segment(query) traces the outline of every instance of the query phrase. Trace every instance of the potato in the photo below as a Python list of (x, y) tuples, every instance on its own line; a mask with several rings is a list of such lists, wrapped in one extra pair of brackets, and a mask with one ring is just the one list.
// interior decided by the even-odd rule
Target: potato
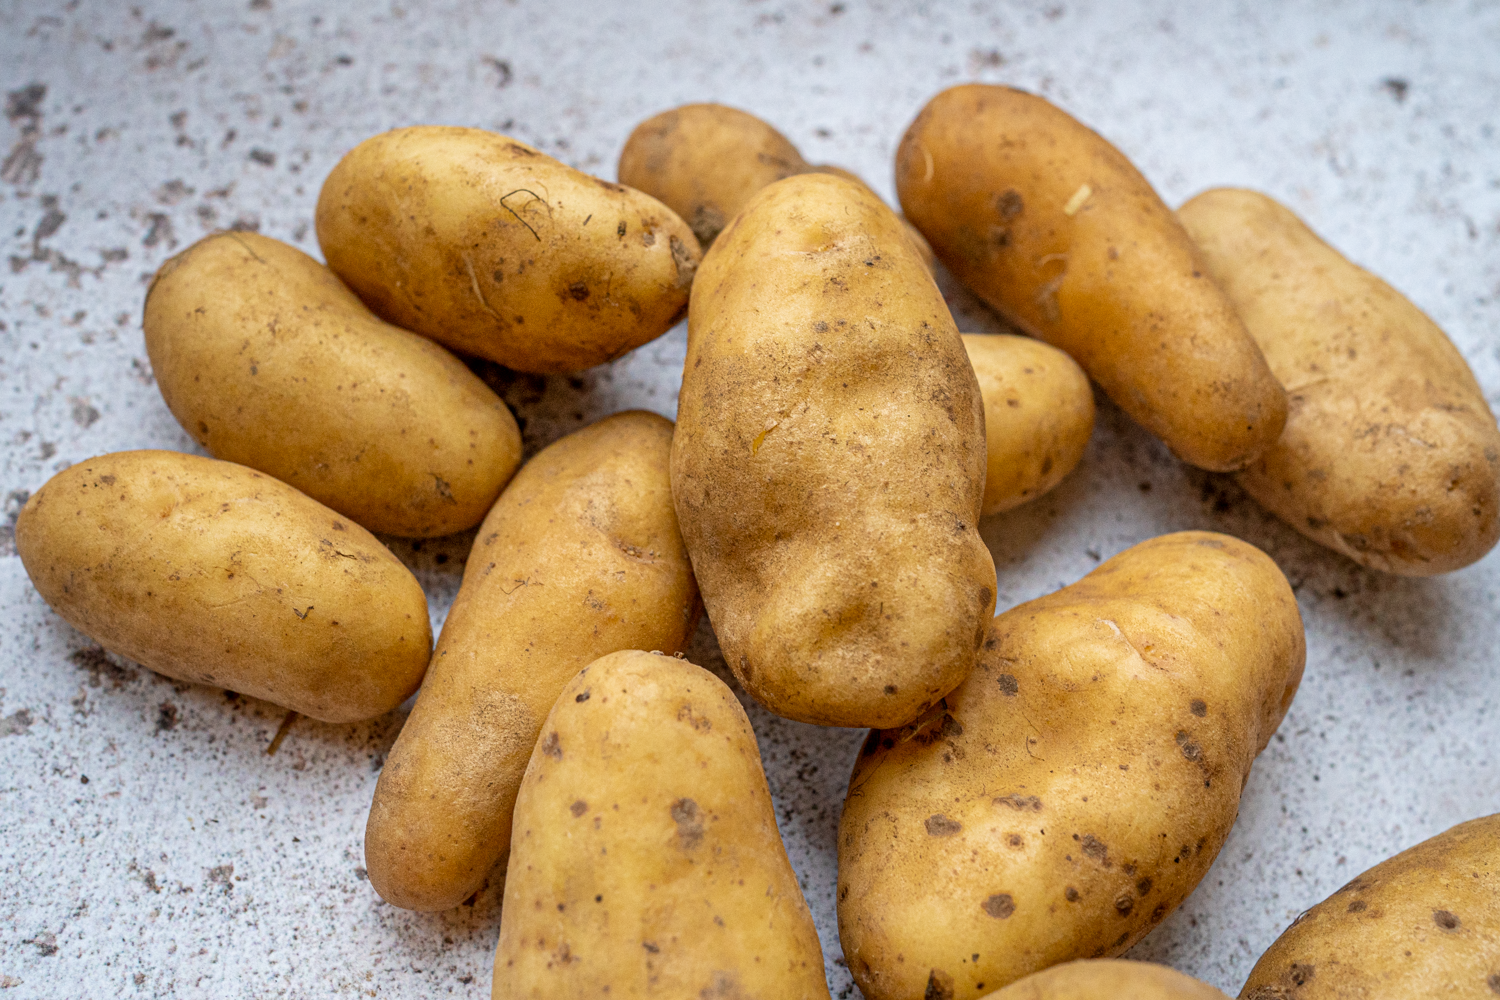
[(1179, 210), (1179, 217), (1200, 248), (1209, 274), (1224, 288), (1290, 396), (1291, 411), (1281, 440), (1237, 476), (1242, 486), (1263, 505), (1305, 535), (1368, 567), (1404, 575), (1426, 576), (1455, 570), (1479, 560), (1500, 540), (1500, 432), (1482, 390), (1459, 351), (1425, 314), (1381, 279), (1351, 263), (1278, 202), (1251, 190), (1217, 189), (1196, 196)]
[(521, 442), (518, 426), (503, 402), (457, 358), (427, 339), (380, 321), (327, 269), (294, 247), (254, 233), (225, 232), (208, 237), (164, 263), (148, 291), (143, 324), (147, 349), (161, 393), (180, 424), (215, 456), (266, 472), (373, 531), (409, 537), (435, 537), (471, 528), (483, 518), (521, 460)]
[(480, 356), (520, 371), (550, 373), (575, 371), (607, 362), (661, 335), (681, 317), (700, 253), (690, 229), (675, 213), (648, 195), (586, 175), (518, 141), (480, 129), (422, 126), (394, 130), (364, 141), (341, 160), (322, 187), (316, 211), (317, 236), (330, 268), (382, 318), (467, 354)]
[(925, 996), (967, 1000), (1072, 958), (1120, 955), (1174, 910), (1202, 879), (1230, 831), (1253, 759), (1266, 745), (1294, 695), (1306, 656), (1303, 629), (1291, 588), (1273, 562), (1256, 548), (1225, 535), (1187, 531), (1150, 540), (1118, 554), (1074, 585), (996, 616), (975, 672), (924, 718), (903, 729), (871, 733), (855, 766), (840, 825), (838, 909), (840, 936), (850, 970), (867, 1000)]
[[(728, 106), (710, 103), (685, 105), (653, 116), (634, 128), (620, 156), (617, 172), (620, 182), (659, 199), (688, 222), (705, 250), (759, 189), (790, 176), (810, 172), (828, 172), (868, 187), (858, 176), (839, 166), (809, 164), (787, 138), (758, 117)], [(933, 252), (922, 234), (902, 220), (929, 272), (934, 266)]]
[(16, 523), (16, 548), (37, 590), (60, 616), (104, 647), (169, 677), (231, 689), (327, 722), (350, 722), (379, 716), (396, 707), (419, 686), (432, 645), (425, 593), (408, 569), (366, 530), (271, 476), (232, 463), (167, 451), (129, 451), (100, 456), (61, 471), (28, 500)]
[(984, 403), (987, 459), (983, 514), (991, 515), (1014, 507), (1053, 489), (1080, 462), (1092, 432), (1095, 412), (1092, 390), (1086, 375), (1066, 353), (1030, 338), (1010, 335), (962, 334), (963, 342), (977, 377)]
[(989, 995), (987, 1000), (1229, 1000), (1221, 991), (1165, 966), (1144, 962), (1110, 959), (1072, 961), (1033, 974)]
[(1462, 823), (1375, 866), (1297, 918), (1255, 965), (1240, 995), (1243, 1000), (1421, 1000), (1431, 998), (1500, 996), (1500, 813)]
[(995, 600), (994, 563), (977, 530), (984, 484), (985, 440), (980, 390), (946, 305), (891, 213), (866, 188), (827, 174), (805, 174), (773, 184), (759, 192), (707, 253), (690, 309), (688, 348), (672, 453), (672, 486), (676, 509), (705, 603), (726, 660), (745, 689), (773, 712), (805, 722), (842, 726), (897, 726), (916, 717), (969, 674)]
[(1192, 241), (1142, 175), (1110, 143), (1045, 100), (1009, 87), (975, 84), (951, 88), (933, 98), (910, 126), (897, 150), (896, 186), (906, 216), (924, 233), (941, 262), (1014, 326), (1068, 352), (1119, 406), (1188, 463), (1218, 472), (1242, 468), (1276, 442), (1286, 418), (1286, 397), (1232, 306), (1207, 274)]
[(562, 689), (529, 761), (515, 811), (515, 838), (505, 890), (492, 993), (495, 1000), (574, 997), (805, 1000), (829, 998), (819, 938), (780, 837), (753, 729), (732, 691), (712, 674), (684, 660), (625, 650), (597, 659)]
[(369, 880), (384, 899), (404, 908), (433, 911), (452, 908), (479, 889), (509, 848), (514, 800), (538, 732), (558, 693), (582, 666), (611, 651), (637, 647), (677, 652), (691, 637), (698, 615), (697, 591), (672, 508), (668, 471), (672, 423), (652, 413), (630, 412), (609, 417), (552, 444), (525, 465), (502, 495), (479, 532), (416, 705), (388, 756), (375, 791), (366, 831), (365, 854)]

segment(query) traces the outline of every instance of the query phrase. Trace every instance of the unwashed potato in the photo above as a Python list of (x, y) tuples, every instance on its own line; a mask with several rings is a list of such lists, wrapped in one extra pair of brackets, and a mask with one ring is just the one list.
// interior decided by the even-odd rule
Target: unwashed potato
[(459, 360), (432, 341), (379, 320), (326, 268), (294, 247), (254, 233), (224, 232), (205, 239), (164, 263), (148, 291), (143, 322), (146, 345), (158, 386), (181, 426), (217, 457), (269, 473), (371, 530), (408, 537), (434, 537), (469, 529), (481, 520), (521, 461), (521, 438), (515, 421), (503, 402)]
[(1276, 565), (1256, 548), (1229, 536), (1187, 531), (1146, 541), (1116, 556), (1077, 583), (995, 617), (975, 672), (925, 717), (904, 729), (872, 732), (855, 766), (840, 824), (838, 910), (840, 936), (851, 973), (868, 1000), (935, 996), (968, 1000), (1059, 962), (1121, 954), (1176, 908), (1202, 879), (1229, 833), (1252, 762), (1280, 722), (1299, 683), (1306, 653), (1302, 626), (1292, 591)]
[(1228, 1000), (1225, 994), (1213, 987), (1165, 966), (1143, 962), (1114, 959), (1074, 961), (1035, 973), (989, 995), (986, 1000)]
[(1201, 251), (1209, 274), (1225, 289), (1289, 395), (1291, 410), (1281, 440), (1237, 476), (1242, 486), (1266, 507), (1302, 533), (1368, 567), (1404, 575), (1427, 576), (1459, 569), (1481, 558), (1500, 540), (1500, 432), (1482, 389), (1460, 353), (1437, 325), (1400, 293), (1326, 244), (1289, 210), (1267, 196), (1249, 190), (1217, 189), (1196, 196), (1177, 213)]
[(388, 756), (377, 785), (366, 829), (365, 854), (369, 880), (384, 899), (404, 908), (432, 911), (455, 907), (480, 887), (510, 845), (512, 807), (537, 734), (558, 693), (582, 666), (611, 651), (640, 647), (676, 652), (689, 640), (698, 616), (697, 592), (673, 511), (668, 474), (671, 422), (651, 413), (628, 412), (609, 417), (552, 444), (529, 461), (505, 490), (479, 531), (415, 707)]
[(506, 884), (492, 990), (494, 1000), (550, 1000), (567, 997), (828, 1000), (821, 946), (778, 830), (754, 732), (734, 693), (712, 674), (686, 661), (639, 651), (622, 651), (597, 659), (562, 689), (531, 756), (515, 809), (514, 843)]
[(1092, 390), (1086, 375), (1066, 353), (1031, 338), (1011, 335), (962, 334), (964, 345), (977, 377), (984, 403), (987, 461), (983, 513), (990, 516), (1040, 496), (1055, 487), (1081, 460), (1092, 432), (1095, 414)]
[(1462, 823), (1375, 866), (1299, 917), (1258, 961), (1240, 995), (1243, 1000), (1422, 1000), (1458, 997), (1481, 999), (1500, 995), (1500, 818), (1499, 814)]
[(418, 688), (432, 645), (425, 593), (408, 569), (366, 530), (282, 482), (234, 463), (167, 451), (131, 451), (100, 456), (61, 471), (30, 498), (16, 522), (16, 548), (37, 590), (60, 616), (106, 648), (169, 677), (228, 688), (327, 722), (348, 722), (382, 716)]
[(1016, 327), (1070, 353), (1117, 404), (1186, 462), (1217, 472), (1244, 467), (1277, 441), (1288, 411), (1285, 395), (1228, 299), (1210, 278), (1192, 241), (1140, 172), (1107, 141), (1044, 99), (1008, 87), (976, 84), (951, 88), (933, 98), (909, 127), (897, 152), (895, 180), (903, 209), (949, 269)]
[(464, 353), (484, 357), (516, 370), (543, 373), (571, 372), (609, 361), (665, 332), (682, 314), (700, 253), (690, 229), (675, 213), (650, 196), (589, 176), (507, 136), (472, 128), (421, 126), (393, 130), (361, 143), (341, 160), (322, 187), (316, 211), (317, 236), (330, 268), (382, 318)]
[(916, 717), (969, 674), (995, 600), (995, 567), (977, 529), (984, 484), (985, 440), (980, 390), (944, 300), (889, 210), (863, 186), (826, 174), (804, 174), (763, 188), (716, 242), (704, 260), (690, 308), (688, 348), (672, 453), (672, 489), (685, 540), (724, 657), (745, 689), (774, 712), (800, 721), (839, 726), (898, 726)]
[[(705, 250), (759, 189), (790, 176), (810, 172), (828, 172), (863, 185), (864, 181), (846, 169), (832, 165), (810, 165), (790, 141), (768, 123), (744, 111), (720, 104), (689, 104), (660, 113), (639, 124), (627, 140), (616, 169), (620, 182), (658, 198), (688, 222)], [(933, 251), (919, 231), (902, 221), (929, 271), (934, 267)]]

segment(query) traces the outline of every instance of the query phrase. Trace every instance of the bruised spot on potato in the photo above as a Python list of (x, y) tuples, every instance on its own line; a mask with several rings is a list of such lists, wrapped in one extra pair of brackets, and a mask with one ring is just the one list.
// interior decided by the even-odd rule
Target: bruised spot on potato
[(688, 797), (675, 801), (670, 808), (670, 813), (677, 826), (677, 833), (682, 850), (691, 850), (700, 844), (704, 835), (704, 829), (700, 817), (700, 811), (696, 802)]
[(1449, 911), (1445, 910), (1433, 910), (1433, 917), (1434, 923), (1440, 928), (1446, 931), (1456, 930), (1460, 925), (1460, 921), (1458, 917)]
[(1156, 906), (1151, 915), (1150, 920), (1152, 924), (1156, 924), (1162, 920), (1168, 911), (1168, 906), (1165, 902)]
[(586, 802), (582, 799), (574, 801), (570, 807), (570, 812), (575, 818), (580, 817), (587, 811), (588, 807)]
[(1074, 839), (1079, 840), (1084, 854), (1098, 862), (1103, 868), (1111, 868), (1112, 864), (1109, 859), (1107, 846), (1091, 834), (1085, 834), (1081, 838), (1075, 834)]
[(1346, 912), (1353, 913), (1363, 912), (1368, 908), (1368, 904), (1362, 900), (1353, 900), (1346, 908)]
[(999, 675), (997, 682), (1002, 693), (1007, 696), (1013, 696), (1017, 695), (1019, 688), (1018, 682), (1015, 676), (1007, 673)]
[(1023, 848), (1025, 844), (1024, 838), (1020, 834), (1012, 833), (1007, 836), (1006, 841), (1009, 847), (1018, 849)]
[(569, 296), (576, 301), (585, 301), (589, 298), (590, 292), (586, 282), (579, 281), (569, 285), (567, 291)]
[(1149, 876), (1143, 878), (1137, 882), (1136, 887), (1138, 894), (1143, 897), (1149, 894), (1153, 887), (1153, 881)]
[(1490, 974), (1487, 980), (1487, 984), (1490, 990), (1497, 995), (1500, 995), (1500, 972)]
[(1206, 716), (1207, 712), (1207, 707), (1206, 702), (1200, 699), (1194, 699), (1190, 704), (1190, 710), (1194, 716), (1202, 718)]
[(1316, 966), (1309, 964), (1294, 963), (1290, 964), (1286, 978), (1297, 987), (1301, 987), (1314, 979)]
[(1118, 914), (1123, 917), (1129, 916), (1133, 910), (1134, 904), (1134, 897), (1126, 893), (1122, 893), (1114, 899), (1114, 906)]
[(575, 697), (575, 703), (582, 703), (588, 701), (591, 695), (591, 690), (586, 690)]
[(996, 206), (999, 215), (1005, 219), (1011, 219), (1021, 214), (1024, 210), (1024, 201), (1022, 196), (1016, 189), (1008, 189), (997, 197)]
[(937, 837), (947, 837), (955, 835), (962, 830), (962, 824), (938, 812), (930, 816), (925, 821), (925, 827), (928, 834)]
[(941, 736), (950, 738), (963, 735), (964, 730), (963, 726), (954, 719), (952, 715), (944, 713), (941, 729)]
[(1074, 886), (1067, 886), (1064, 893), (1065, 899), (1069, 902), (1077, 902), (1081, 897), (1079, 892)]
[(1038, 796), (1022, 796), (1016, 793), (994, 798), (991, 802), (996, 805), (1004, 805), (1019, 810), (1029, 810), (1039, 812), (1042, 808), (1042, 803)]
[(1200, 763), (1203, 757), (1203, 752), (1201, 746), (1193, 741), (1186, 731), (1178, 731), (1175, 738), (1185, 759), (1194, 763)]
[(989, 896), (981, 906), (990, 917), (998, 919), (1006, 919), (1014, 913), (1016, 908), (1011, 894), (1000, 893)]
[(559, 735), (554, 731), (548, 735), (541, 748), (544, 754), (551, 757), (555, 760), (561, 760), (563, 755), (560, 745)]
[(954, 984), (952, 976), (941, 970), (931, 968), (923, 1000), (954, 1000)]

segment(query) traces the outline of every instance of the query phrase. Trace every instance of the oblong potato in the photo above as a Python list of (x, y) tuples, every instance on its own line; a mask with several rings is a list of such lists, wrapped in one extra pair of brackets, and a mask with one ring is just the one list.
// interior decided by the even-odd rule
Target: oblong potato
[(1228, 1000), (1225, 994), (1212, 986), (1162, 965), (1118, 959), (1081, 959), (1037, 972), (987, 996), (987, 1000)]
[(978, 385), (947, 307), (891, 212), (864, 187), (831, 175), (806, 173), (764, 188), (717, 240), (705, 258), (690, 309), (688, 347), (672, 453), (672, 490), (685, 541), (726, 661), (747, 691), (778, 715), (823, 725), (899, 725), (914, 718), (968, 675), (996, 597), (994, 563), (977, 530), (984, 483), (984, 423)]
[(611, 416), (557, 441), (531, 459), (508, 486), (479, 531), (417, 702), (389, 754), (379, 779), (366, 828), (365, 857), (370, 882), (385, 900), (408, 909), (435, 911), (455, 907), (480, 887), (509, 847), (515, 796), (538, 732), (560, 689), (586, 664), (610, 651), (639, 647), (676, 652), (687, 642), (697, 621), (697, 591), (673, 511), (668, 473), (672, 423), (652, 413), (629, 412)]
[(984, 402), (987, 461), (983, 515), (992, 515), (1038, 497), (1053, 489), (1081, 460), (1092, 433), (1095, 415), (1092, 389), (1084, 372), (1066, 353), (1034, 339), (1014, 335), (962, 334), (963, 343), (976, 375)]
[(178, 422), (216, 457), (267, 472), (373, 531), (408, 537), (435, 537), (465, 530), (480, 522), (522, 459), (520, 431), (505, 404), (456, 357), (427, 339), (380, 321), (326, 268), (294, 247), (254, 233), (224, 232), (206, 238), (163, 264), (147, 293), (143, 323), (146, 345), (158, 386)]
[(1250, 765), (1280, 723), (1301, 678), (1306, 646), (1294, 595), (1275, 563), (1257, 549), (1230, 536), (1185, 531), (1150, 540), (1118, 554), (1074, 585), (996, 616), (975, 672), (922, 720), (904, 729), (871, 733), (855, 766), (840, 825), (838, 909), (840, 936), (853, 978), (869, 1000), (937, 996), (968, 1000), (1062, 961), (1121, 954), (1176, 908), (1204, 876), (1233, 824)]
[[(657, 114), (638, 125), (627, 139), (616, 170), (620, 182), (661, 200), (689, 223), (705, 250), (759, 189), (790, 176), (810, 172), (828, 172), (868, 187), (861, 178), (840, 166), (809, 164), (789, 140), (768, 123), (749, 113), (717, 103), (688, 104)], [(903, 226), (930, 272), (936, 260), (924, 236), (903, 219)]]
[(896, 154), (896, 185), (903, 209), (952, 272), (1016, 327), (1070, 353), (1117, 404), (1186, 462), (1218, 472), (1242, 468), (1276, 442), (1286, 418), (1286, 397), (1230, 302), (1207, 275), (1192, 241), (1143, 176), (1106, 140), (1042, 98), (1009, 87), (975, 84), (954, 87), (932, 98), (908, 129)]
[(1425, 576), (1452, 571), (1477, 561), (1500, 541), (1500, 431), (1483, 392), (1460, 352), (1429, 317), (1384, 281), (1347, 260), (1286, 208), (1265, 195), (1248, 190), (1218, 189), (1202, 193), (1184, 204), (1177, 215), (1200, 248), (1209, 274), (1224, 288), (1290, 396), (1291, 411), (1281, 440), (1237, 476), (1246, 491), (1298, 531), (1367, 567), (1404, 575)]
[(360, 143), (337, 164), (321, 190), (316, 211), (317, 236), (330, 268), (380, 317), (467, 354), (481, 356), (520, 371), (550, 373), (576, 371), (609, 361), (661, 335), (681, 317), (700, 253), (690, 229), (675, 213), (650, 196), (582, 173), (516, 140), (480, 129), (420, 126), (393, 130)]
[(734, 693), (714, 675), (682, 659), (627, 650), (597, 659), (562, 689), (530, 758), (516, 805), (514, 843), (506, 884), (492, 990), (493, 1000), (550, 1000), (567, 997), (828, 1000), (822, 953), (814, 924), (781, 840), (754, 733)]
[(31, 497), (16, 522), (16, 548), (36, 589), (61, 617), (108, 649), (173, 678), (228, 688), (327, 722), (349, 722), (380, 716), (398, 705), (419, 686), (432, 645), (426, 598), (412, 573), (366, 530), (282, 482), (237, 464), (167, 451), (129, 451), (100, 456), (61, 471)]
[(1500, 995), (1500, 814), (1464, 822), (1371, 868), (1296, 919), (1256, 963), (1240, 995), (1243, 1000), (1417, 1000)]

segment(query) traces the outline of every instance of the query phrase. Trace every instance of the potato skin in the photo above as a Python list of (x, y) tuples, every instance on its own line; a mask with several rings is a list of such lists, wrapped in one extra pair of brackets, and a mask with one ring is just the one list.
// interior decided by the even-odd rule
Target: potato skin
[(16, 548), (38, 592), (61, 617), (108, 649), (169, 677), (222, 687), (269, 701), (324, 722), (340, 723), (373, 718), (394, 709), (419, 686), (432, 645), (425, 594), (409, 570), (366, 530), (269, 475), (229, 462), (166, 451), (129, 451), (100, 456), (60, 472), (28, 500), (16, 523)]
[(620, 183), (654, 196), (686, 220), (705, 250), (760, 188), (810, 169), (794, 145), (771, 125), (749, 113), (720, 104), (700, 103), (673, 108), (644, 120), (631, 132), (621, 153), (617, 173)]
[(824, 725), (899, 725), (914, 718), (968, 675), (995, 599), (994, 564), (977, 531), (986, 462), (982, 404), (976, 380), (944, 301), (890, 211), (864, 187), (830, 175), (806, 173), (762, 189), (706, 255), (690, 308), (689, 340), (672, 454), (672, 487), (680, 524), (725, 659), (747, 691), (778, 715)]
[(143, 322), (146, 346), (161, 394), (181, 425), (214, 456), (266, 472), (373, 531), (408, 537), (435, 537), (465, 530), (479, 523), (521, 461), (521, 435), (506, 405), (456, 357), (427, 339), (380, 321), (326, 268), (294, 247), (254, 233), (224, 232), (206, 238), (164, 263), (148, 291)]
[(1256, 548), (1229, 536), (1187, 531), (1150, 540), (1117, 555), (1075, 584), (997, 616), (974, 673), (918, 723), (898, 731), (872, 732), (854, 769), (840, 825), (838, 913), (841, 940), (854, 979), (869, 1000), (940, 996), (968, 1000), (1062, 961), (1121, 954), (1176, 908), (1204, 876), (1232, 826), (1251, 763), (1279, 724), (1300, 680), (1305, 654), (1304, 632), (1291, 589), (1273, 562)]
[(1500, 813), (1462, 823), (1375, 866), (1297, 918), (1257, 962), (1239, 996), (1244, 1000), (1403, 1000), (1500, 995)]
[(576, 371), (609, 361), (659, 336), (681, 317), (700, 253), (689, 228), (676, 214), (650, 196), (586, 175), (516, 140), (480, 129), (420, 126), (393, 130), (364, 141), (341, 160), (322, 187), (316, 211), (317, 236), (330, 268), (380, 317), (464, 353), (484, 357), (519, 371), (552, 373)]
[(1368, 567), (1402, 575), (1425, 576), (1452, 571), (1477, 561), (1500, 540), (1500, 431), (1482, 390), (1461, 354), (1432, 320), (1382, 280), (1347, 260), (1275, 200), (1251, 190), (1215, 189), (1196, 196), (1177, 215), (1200, 248), (1209, 274), (1225, 289), (1289, 395), (1291, 410), (1282, 439), (1237, 476), (1245, 490), (1298, 531)]
[(932, 99), (909, 127), (896, 154), (896, 183), (904, 213), (929, 240), (939, 260), (1017, 328), (1068, 352), (1118, 405), (1188, 463), (1217, 472), (1242, 468), (1276, 442), (1286, 418), (1286, 397), (1227, 298), (1206, 275), (1194, 244), (1143, 176), (1107, 141), (1044, 99), (1008, 87), (976, 84), (950, 88)]
[(1118, 959), (1083, 959), (1052, 967), (1033, 974), (987, 996), (987, 1000), (1229, 1000), (1224, 993), (1200, 981), (1162, 965)]
[(681, 659), (637, 651), (621, 651), (596, 660), (562, 689), (529, 762), (515, 810), (515, 838), (507, 877), (492, 989), (495, 1000), (591, 996), (804, 1000), (829, 998), (819, 938), (780, 838), (754, 732), (734, 693), (711, 673)]
[(370, 882), (385, 900), (408, 909), (432, 911), (452, 908), (478, 889), (509, 847), (515, 796), (542, 723), (559, 691), (580, 668), (602, 654), (633, 646), (677, 652), (691, 636), (699, 610), (696, 588), (672, 507), (668, 471), (671, 423), (654, 413), (628, 412), (614, 415), (555, 442), (524, 465), (481, 526), (414, 709), (390, 752), (376, 788), (366, 830), (365, 855)]
[(1043, 495), (1056, 486), (1081, 460), (1093, 430), (1095, 409), (1091, 386), (1085, 373), (1065, 352), (1022, 335), (962, 334), (963, 343), (976, 375), (984, 402), (987, 461), (983, 515), (993, 515)]

